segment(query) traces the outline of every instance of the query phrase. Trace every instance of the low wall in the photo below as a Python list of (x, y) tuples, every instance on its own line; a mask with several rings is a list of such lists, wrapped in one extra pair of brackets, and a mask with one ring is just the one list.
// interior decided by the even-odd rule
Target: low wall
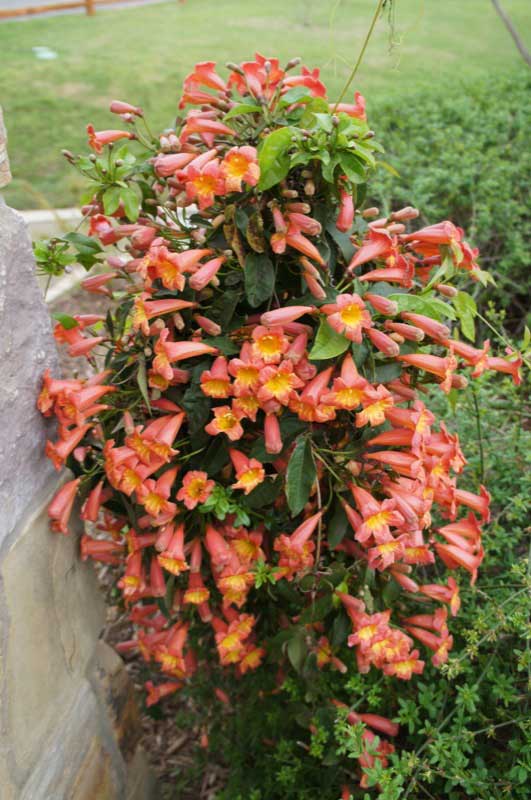
[(4, 800), (147, 800), (154, 796), (153, 783), (145, 758), (137, 743), (140, 729), (132, 687), (120, 658), (99, 638), (104, 624), (104, 609), (93, 570), (78, 559), (79, 530), (67, 538), (49, 531), (46, 506), (65, 476), (58, 476), (43, 456), (45, 439), (51, 435), (50, 423), (39, 415), (35, 405), (43, 371), (48, 367), (58, 375), (57, 358), (49, 317), (38, 285), (29, 237), (22, 216), (7, 207), (0, 197), (0, 797)]

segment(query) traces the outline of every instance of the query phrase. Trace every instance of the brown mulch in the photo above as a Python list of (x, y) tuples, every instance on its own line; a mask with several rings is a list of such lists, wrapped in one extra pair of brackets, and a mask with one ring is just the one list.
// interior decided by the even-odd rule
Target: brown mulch
[[(197, 726), (179, 727), (175, 718), (191, 716), (187, 701), (177, 695), (166, 698), (152, 710), (145, 710), (144, 699), (145, 695), (144, 684), (149, 678), (157, 679), (159, 674), (155, 669), (151, 674), (139, 653), (129, 653), (122, 657), (138, 696), (142, 729), (141, 744), (157, 777), (160, 793), (156, 800), (213, 800), (224, 784), (226, 772), (222, 766), (209, 760), (204, 766), (198, 767), (206, 758), (199, 762), (201, 732)], [(133, 627), (127, 618), (127, 614), (117, 602), (119, 598), (113, 590), (119, 577), (114, 567), (96, 564), (96, 569), (101, 588), (106, 600), (107, 618), (103, 639), (112, 646), (134, 637)], [(58, 299), (49, 305), (51, 313), (60, 312), (69, 315), (91, 313), (105, 314), (110, 303), (106, 297), (79, 290)], [(93, 371), (85, 358), (69, 358), (65, 347), (59, 346), (59, 360), (62, 377), (87, 377)]]

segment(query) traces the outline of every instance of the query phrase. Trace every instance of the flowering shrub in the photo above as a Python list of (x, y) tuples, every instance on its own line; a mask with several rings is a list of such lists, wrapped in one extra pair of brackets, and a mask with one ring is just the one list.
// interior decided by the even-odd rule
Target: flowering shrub
[[(139, 107), (116, 101), (110, 107), (130, 127), (97, 132), (88, 125), (91, 156), (66, 156), (93, 183), (84, 209), (90, 236), (74, 233), (41, 248), (37, 257), (52, 272), (75, 258), (88, 268), (106, 265), (82, 282), (87, 291), (108, 296), (114, 303), (107, 315), (60, 315), (54, 334), (72, 356), (85, 356), (95, 371), (90, 379), (44, 377), (38, 408), (59, 420), (59, 440), (47, 443), (47, 453), (58, 470), (66, 464), (76, 477), (64, 484), (48, 508), (53, 530), (66, 534), (76, 495), (82, 498), (81, 518), (91, 525), (81, 539), (81, 556), (115, 565), (121, 573), (118, 584), (137, 635), (119, 649), (136, 649), (157, 668), (148, 684), (148, 706), (181, 689), (215, 660), (241, 678), (267, 661), (277, 666), (276, 684), (285, 684), (290, 669), (309, 678), (323, 669), (351, 674), (377, 671), (400, 682), (422, 673), (428, 657), (436, 668), (446, 662), (453, 643), (450, 620), (459, 611), (461, 570), (474, 582), (483, 557), (481, 526), (489, 521), (489, 493), (462, 490), (456, 482), (466, 462), (456, 437), (437, 421), (422, 399), (432, 383), (448, 394), (489, 369), (508, 373), (518, 384), (521, 357), (491, 355), (489, 343), (474, 348), (476, 306), (465, 286), (490, 278), (477, 264), (477, 253), (449, 220), (417, 230), (408, 229), (419, 213), (408, 206), (379, 219), (379, 209), (363, 207), (367, 182), (382, 151), (367, 123), (364, 98), (357, 93), (352, 103), (331, 103), (317, 69), (294, 72), (298, 59), (284, 67), (257, 54), (255, 61), (230, 66), (227, 80), (208, 62), (199, 63), (185, 80), (176, 127), (154, 139)], [(340, 697), (328, 697), (329, 708), (361, 734), (355, 750), (365, 788), (370, 769), (386, 767), (398, 724), (371, 711), (351, 711)]]

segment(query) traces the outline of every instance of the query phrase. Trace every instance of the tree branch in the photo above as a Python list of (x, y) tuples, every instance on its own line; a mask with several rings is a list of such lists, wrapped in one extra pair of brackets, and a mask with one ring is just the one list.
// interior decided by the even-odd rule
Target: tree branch
[(497, 0), (492, 0), (492, 4), (509, 32), (516, 46), (522, 57), (529, 66), (531, 66), (531, 54), (527, 49), (508, 15), (502, 8)]

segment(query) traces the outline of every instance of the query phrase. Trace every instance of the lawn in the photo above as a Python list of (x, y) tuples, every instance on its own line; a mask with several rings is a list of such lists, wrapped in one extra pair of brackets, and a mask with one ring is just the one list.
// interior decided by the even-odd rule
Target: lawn
[[(10, 139), (9, 147), (14, 181), (5, 192), (6, 200), (18, 208), (75, 205), (81, 188), (78, 178), (63, 161), (59, 153), (63, 146), (75, 151), (84, 147), (84, 125), (91, 120), (97, 127), (113, 127), (106, 105), (115, 97), (143, 105), (155, 126), (170, 126), (182, 78), (196, 61), (210, 59), (221, 62), (246, 59), (256, 50), (285, 59), (300, 54), (309, 65), (320, 66), (333, 94), (338, 93), (359, 51), (375, 5), (374, 0), (293, 0), (289, 3), (284, 0), (187, 0), (186, 4), (164, 3), (150, 6), (99, 11), (92, 19), (78, 14), (0, 23), (0, 50), (2, 61), (0, 100), (4, 108)], [(380, 20), (358, 76), (357, 86), (374, 106), (381, 95), (398, 94), (406, 87), (433, 85), (450, 80), (457, 88), (462, 79), (509, 70), (521, 59), (488, 0), (443, 0), (397, 0), (393, 27), (387, 18)], [(503, 0), (519, 30), (525, 33), (531, 18), (529, 0)], [(38, 60), (31, 48), (44, 45), (57, 53), (55, 60)], [(420, 119), (423, 109), (411, 109)]]

